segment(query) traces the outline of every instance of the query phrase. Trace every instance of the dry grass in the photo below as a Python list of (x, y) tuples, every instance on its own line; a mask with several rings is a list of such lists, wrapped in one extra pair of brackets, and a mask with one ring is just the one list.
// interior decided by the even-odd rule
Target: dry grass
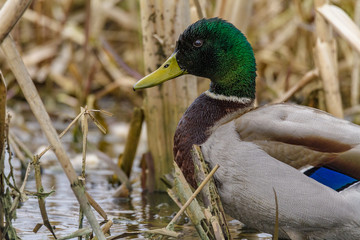
[[(51, 96), (44, 95), (45, 99), (49, 97), (55, 98), (56, 102), (67, 104), (74, 107), (79, 107), (85, 103), (88, 94), (95, 94), (98, 100), (105, 96), (111, 95), (126, 101), (130, 100), (135, 105), (142, 104), (137, 94), (131, 92), (131, 85), (144, 71), (142, 52), (139, 2), (126, 0), (128, 1), (109, 1), (89, 3), (85, 1), (34, 1), (13, 31), (13, 36), (17, 43), (25, 63), (34, 81), (40, 89), (51, 90)], [(315, 42), (315, 11), (313, 1), (274, 1), (254, 0), (251, 4), (246, 1), (219, 1), (198, 1), (201, 7), (201, 14), (209, 17), (220, 16), (233, 22), (245, 31), (255, 51), (258, 68), (258, 80), (257, 95), (259, 104), (270, 102), (281, 97), (307, 73), (315, 68), (313, 49)], [(339, 34), (334, 35), (339, 48), (337, 60), (339, 67), (340, 90), (344, 108), (351, 107), (351, 71), (353, 60), (353, 49)], [(292, 97), (291, 101), (322, 108), (322, 82), (313, 81)], [(19, 94), (19, 90), (12, 77), (3, 58), (0, 58), (3, 72), (7, 80), (11, 99)], [(354, 16), (355, 1), (336, 2), (352, 17)], [(198, 18), (198, 10), (191, 0), (192, 22)], [(87, 8), (93, 9), (91, 4), (99, 4), (96, 10), (86, 11)], [(119, 58), (122, 63), (116, 63), (115, 56)], [(107, 49), (108, 43), (112, 50)], [(252, 14), (239, 14), (243, 12)]]

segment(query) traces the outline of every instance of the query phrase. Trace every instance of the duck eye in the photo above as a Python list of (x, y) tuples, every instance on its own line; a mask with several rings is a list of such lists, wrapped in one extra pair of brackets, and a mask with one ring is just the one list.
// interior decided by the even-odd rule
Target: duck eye
[(193, 42), (193, 46), (198, 48), (202, 46), (203, 44), (203, 40), (199, 39)]

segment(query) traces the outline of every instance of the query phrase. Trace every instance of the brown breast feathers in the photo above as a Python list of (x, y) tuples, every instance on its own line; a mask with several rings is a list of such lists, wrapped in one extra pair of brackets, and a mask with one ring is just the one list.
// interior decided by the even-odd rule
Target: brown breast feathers
[(210, 135), (211, 134), (209, 130), (221, 119), (230, 114), (236, 112), (240, 109), (246, 108), (252, 105), (252, 102), (243, 103), (234, 101), (221, 100), (212, 98), (203, 93), (191, 104), (184, 114), (177, 127), (174, 138), (174, 159), (182, 171), (187, 181), (195, 188), (197, 187), (194, 174), (194, 167), (191, 155), (191, 147), (195, 144), (199, 145), (205, 142)]

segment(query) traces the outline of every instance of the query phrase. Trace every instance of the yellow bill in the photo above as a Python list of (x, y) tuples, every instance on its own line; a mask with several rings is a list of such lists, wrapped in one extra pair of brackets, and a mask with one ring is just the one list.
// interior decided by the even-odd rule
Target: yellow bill
[(158, 69), (141, 79), (136, 83), (133, 87), (134, 90), (152, 87), (160, 84), (166, 81), (187, 73), (186, 71), (181, 69), (178, 64), (176, 58), (176, 53), (173, 53)]

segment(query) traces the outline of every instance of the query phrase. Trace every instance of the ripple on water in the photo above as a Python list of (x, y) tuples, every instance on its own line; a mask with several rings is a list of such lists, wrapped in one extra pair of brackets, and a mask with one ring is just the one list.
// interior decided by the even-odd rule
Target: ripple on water
[[(127, 232), (141, 231), (146, 230), (165, 227), (171, 220), (178, 210), (178, 208), (168, 195), (159, 193), (153, 194), (142, 194), (139, 181), (134, 181), (133, 188), (130, 199), (122, 199), (112, 197), (112, 193), (116, 190), (108, 182), (108, 178), (112, 175), (112, 171), (107, 169), (103, 166), (87, 170), (86, 183), (87, 190), (90, 194), (104, 210), (107, 214), (109, 219), (112, 219), (114, 223), (111, 229), (112, 236), (118, 235)], [(50, 192), (53, 188), (55, 192), (45, 200), (50, 222), (55, 228), (55, 232), (58, 237), (65, 236), (77, 230), (79, 206), (77, 201), (70, 187), (69, 182), (59, 166), (50, 168), (47, 167), (43, 172), (42, 180), (45, 191)], [(36, 198), (30, 197), (17, 211), (17, 218), (14, 222), (14, 226), (17, 230), (19, 235), (23, 240), (54, 239), (47, 229), (43, 226), (36, 234), (32, 232), (37, 223), (42, 223), (41, 216)], [(244, 231), (241, 230), (242, 224), (238, 221), (232, 219), (229, 223), (230, 230), (234, 239), (272, 239), (267, 235), (262, 235), (257, 233)], [(182, 232), (185, 239), (198, 239), (196, 231), (187, 217), (182, 216), (179, 220), (175, 230)], [(35, 192), (36, 188), (34, 176), (30, 176), (26, 188), (26, 190)], [(127, 236), (126, 239), (141, 239), (146, 237), (142, 234)], [(132, 174), (134, 178), (140, 175), (141, 169), (135, 167)], [(96, 213), (97, 218), (101, 221), (100, 215)], [(87, 226), (86, 218), (83, 225)]]

